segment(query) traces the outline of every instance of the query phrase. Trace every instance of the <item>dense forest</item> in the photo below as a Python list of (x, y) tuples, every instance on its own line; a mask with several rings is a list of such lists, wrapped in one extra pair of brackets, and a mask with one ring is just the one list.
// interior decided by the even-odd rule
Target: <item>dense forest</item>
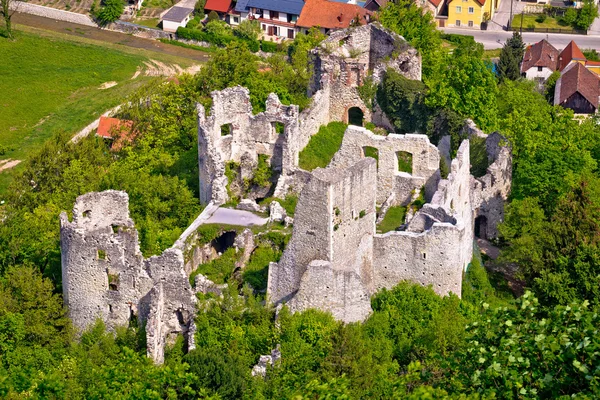
[[(255, 113), (262, 110), (268, 94), (274, 91), (285, 104), (310, 105), (306, 90), (310, 76), (308, 51), (324, 39), (316, 30), (300, 36), (283, 52), (261, 59), (238, 41), (217, 52), (196, 76), (181, 76), (177, 82), (154, 84), (133, 96), (121, 116), (135, 121), (136, 140), (112, 151), (103, 140), (92, 136), (72, 144), (69, 131), (50, 140), (13, 183), (0, 221), (0, 396), (7, 398), (199, 398), (222, 399), (254, 398), (335, 399), (374, 398), (597, 398), (600, 394), (600, 248), (600, 127), (595, 119), (575, 121), (572, 111), (550, 105), (534, 85), (511, 74), (511, 66), (503, 65), (498, 76), (478, 43), (461, 39), (450, 52), (428, 13), (424, 15), (412, 1), (402, 0), (387, 5), (379, 15), (380, 23), (405, 37), (423, 56), (423, 82), (411, 82), (391, 72), (379, 87), (366, 87), (361, 92), (380, 103), (400, 133), (423, 132), (436, 144), (442, 134), (451, 134), (454, 150), (463, 138), (461, 127), (468, 117), (487, 133), (499, 131), (509, 140), (514, 156), (512, 193), (497, 245), (502, 251), (495, 263), (516, 267), (511, 290), (501, 274), (487, 272), (478, 250), (464, 278), (462, 299), (454, 295), (442, 298), (431, 290), (405, 282), (372, 298), (372, 314), (364, 323), (342, 324), (325, 313), (311, 310), (291, 315), (284, 307), (275, 321), (275, 311), (238, 276), (227, 276), (228, 289), (222, 297), (201, 298), (197, 318), (196, 349), (186, 354), (180, 340), (166, 352), (165, 364), (157, 367), (146, 356), (143, 327), (129, 326), (112, 335), (100, 322), (77, 339), (62, 303), (58, 214), (72, 209), (76, 197), (90, 191), (117, 189), (128, 192), (132, 217), (140, 234), (142, 252), (148, 257), (169, 247), (202, 209), (198, 201), (196, 102), (210, 106), (210, 92), (238, 84), (249, 88)], [(261, 378), (250, 373), (260, 356), (279, 346), (283, 358)], [(263, 245), (261, 264), (276, 260), (287, 240), (279, 238)], [(506, 46), (504, 61), (524, 51), (518, 34)]]

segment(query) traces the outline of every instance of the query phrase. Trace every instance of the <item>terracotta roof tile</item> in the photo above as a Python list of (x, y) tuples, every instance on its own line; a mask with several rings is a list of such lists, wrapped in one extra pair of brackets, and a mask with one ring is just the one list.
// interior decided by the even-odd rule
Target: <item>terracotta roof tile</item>
[(359, 15), (361, 24), (367, 24), (367, 15), (371, 15), (371, 12), (359, 6), (355, 5), (325, 0), (306, 0), (304, 7), (297, 22), (298, 26), (309, 28), (314, 26), (318, 26), (322, 28), (337, 29), (341, 29), (349, 27), (354, 18)]
[(225, 13), (229, 11), (232, 5), (232, 0), (207, 0), (204, 9), (210, 11), (214, 11), (218, 12)]
[(599, 104), (600, 88), (600, 78), (592, 72), (579, 63), (575, 63), (567, 67), (563, 72), (557, 84), (557, 92), (555, 96), (555, 104), (561, 104), (568, 99), (574, 94), (578, 92), (597, 109)]
[(577, 45), (574, 41), (571, 41), (562, 51), (559, 56), (559, 70), (561, 71), (573, 60), (581, 60), (585, 61), (586, 58)]
[(521, 66), (521, 72), (524, 73), (533, 67), (546, 67), (553, 71), (555, 71), (558, 67), (559, 51), (555, 48), (547, 41), (544, 38), (543, 40), (527, 48)]

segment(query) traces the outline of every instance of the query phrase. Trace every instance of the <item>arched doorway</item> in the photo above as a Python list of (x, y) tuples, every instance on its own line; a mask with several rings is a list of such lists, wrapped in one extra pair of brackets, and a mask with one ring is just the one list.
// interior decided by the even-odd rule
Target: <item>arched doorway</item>
[(487, 239), (487, 217), (483, 216), (478, 216), (475, 220), (474, 229), (474, 233), (476, 237), (483, 239)]
[(364, 114), (362, 110), (358, 107), (352, 107), (348, 109), (348, 123), (351, 125), (359, 126), (363, 126)]

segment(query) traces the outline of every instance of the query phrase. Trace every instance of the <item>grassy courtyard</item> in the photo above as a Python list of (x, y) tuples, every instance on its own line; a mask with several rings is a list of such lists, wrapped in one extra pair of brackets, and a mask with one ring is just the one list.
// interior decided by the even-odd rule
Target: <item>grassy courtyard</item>
[[(83, 38), (30, 28), (20, 27), (15, 40), (11, 41), (0, 37), (0, 68), (2, 75), (0, 82), (0, 160), (23, 160), (57, 132), (65, 131), (75, 133), (97, 118), (105, 111), (123, 102), (128, 95), (154, 79), (141, 74), (132, 80), (138, 67), (144, 67), (143, 61), (157, 60), (167, 63), (177, 63), (183, 67), (189, 66), (192, 61), (144, 50), (128, 48), (117, 44), (103, 43)], [(0, 172), (0, 200), (9, 183), (14, 170)], [(102, 89), (103, 85), (112, 87)]]

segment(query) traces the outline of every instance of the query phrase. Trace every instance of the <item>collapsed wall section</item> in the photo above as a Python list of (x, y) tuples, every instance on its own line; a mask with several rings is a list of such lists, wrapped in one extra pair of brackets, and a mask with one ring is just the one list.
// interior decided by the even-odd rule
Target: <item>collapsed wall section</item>
[[(61, 213), (61, 252), (64, 300), (74, 325), (80, 331), (87, 329), (99, 319), (104, 321), (108, 330), (113, 331), (116, 327), (136, 323), (145, 324), (149, 346), (148, 353), (156, 362), (161, 362), (165, 344), (172, 333), (182, 333), (188, 337), (188, 346), (194, 343), (188, 334), (192, 326), (196, 300), (183, 269), (183, 255), (179, 249), (168, 249), (161, 255), (144, 260), (139, 248), (138, 234), (129, 215), (127, 193), (110, 190), (101, 193), (94, 192), (78, 197), (73, 210), (73, 222), (69, 221), (66, 213)], [(161, 293), (151, 296), (157, 290)]]
[[(337, 167), (347, 167), (366, 156), (370, 148), (377, 156), (377, 204), (382, 204), (392, 197), (394, 201), (389, 205), (407, 205), (411, 200), (412, 194), (424, 188), (426, 201), (432, 198), (440, 179), (439, 168), (440, 157), (437, 148), (431, 143), (426, 135), (412, 134), (401, 135), (393, 134), (386, 136), (376, 135), (365, 128), (354, 126), (349, 126), (346, 131), (340, 148), (333, 158), (331, 165)], [(403, 157), (407, 157), (410, 167), (408, 172), (402, 171), (400, 167), (400, 161)]]
[(418, 211), (408, 225), (406, 231), (395, 231), (380, 235), (375, 235), (374, 266), (375, 285), (377, 289), (394, 287), (401, 280), (409, 280), (426, 286), (431, 285), (438, 295), (446, 295), (452, 292), (460, 297), (462, 284), (462, 272), (468, 265), (472, 257), (473, 245), (473, 233), (471, 215), (469, 157), (469, 142), (464, 140), (457, 153), (457, 157), (451, 162), (451, 171), (447, 179), (440, 181), (431, 201)]
[[(375, 224), (376, 161), (367, 157), (351, 167), (342, 169), (331, 168), (315, 170), (302, 192), (296, 208), (292, 238), (279, 263), (270, 265), (268, 281), (268, 295), (271, 302), (278, 303), (291, 301), (292, 309), (303, 309), (320, 300), (312, 294), (319, 287), (320, 299), (328, 298), (320, 304), (327, 309), (328, 305), (351, 303), (357, 301), (356, 309), (364, 310), (363, 297), (354, 298), (357, 292), (356, 283), (360, 281), (362, 290), (367, 293), (372, 280), (372, 243)], [(327, 276), (335, 279), (336, 285), (330, 285)], [(344, 320), (352, 320), (351, 313), (345, 315)], [(350, 286), (343, 288), (342, 282), (347, 282)]]

